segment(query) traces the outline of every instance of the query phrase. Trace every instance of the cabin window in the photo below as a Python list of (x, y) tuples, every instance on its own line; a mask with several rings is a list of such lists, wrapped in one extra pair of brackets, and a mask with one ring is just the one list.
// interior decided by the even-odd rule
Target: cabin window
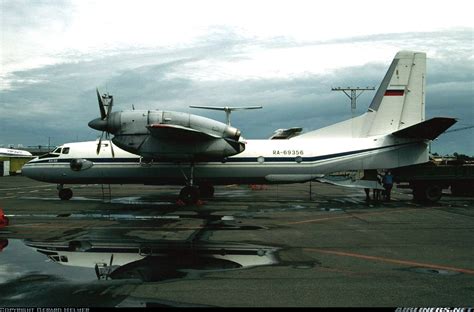
[(56, 149), (51, 153), (55, 153), (60, 154), (62, 149), (63, 148), (58, 148)]
[(67, 148), (63, 148), (62, 153), (63, 154), (68, 154), (70, 149), (69, 147), (65, 147)]
[(68, 258), (65, 256), (60, 256), (60, 261), (63, 262), (68, 262)]

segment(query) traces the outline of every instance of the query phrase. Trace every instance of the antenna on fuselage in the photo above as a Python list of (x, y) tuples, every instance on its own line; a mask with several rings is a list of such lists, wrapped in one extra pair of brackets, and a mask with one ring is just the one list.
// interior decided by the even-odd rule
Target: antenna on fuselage
[(224, 107), (204, 106), (188, 106), (191, 108), (207, 109), (212, 110), (216, 110), (225, 111), (226, 115), (226, 121), (227, 125), (231, 126), (230, 118), (231, 112), (235, 110), (242, 110), (257, 109), (261, 109), (264, 107), (262, 106), (257, 106), (237, 107)]

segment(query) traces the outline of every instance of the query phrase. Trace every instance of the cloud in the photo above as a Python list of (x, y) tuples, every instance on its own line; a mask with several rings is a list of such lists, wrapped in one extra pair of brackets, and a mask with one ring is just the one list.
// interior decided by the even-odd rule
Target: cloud
[[(297, 40), (286, 37), (264, 38), (246, 37), (231, 27), (214, 28), (205, 36), (188, 44), (180, 46), (134, 48), (128, 47), (109, 49), (103, 53), (71, 51), (62, 55), (63, 60), (49, 65), (10, 72), (6, 75), (8, 82), (1, 91), (0, 122), (0, 144), (19, 143), (26, 145), (45, 144), (50, 136), (55, 144), (71, 141), (94, 139), (99, 133), (87, 127), (87, 122), (99, 115), (95, 87), (114, 94), (116, 110), (130, 109), (132, 104), (138, 109), (165, 109), (194, 113), (224, 121), (223, 113), (189, 109), (189, 105), (241, 106), (246, 105), (264, 105), (264, 110), (237, 112), (232, 115), (232, 123), (241, 129), (246, 138), (267, 138), (278, 128), (301, 126), (307, 130), (320, 128), (351, 117), (349, 99), (340, 92), (331, 92), (331, 86), (378, 86), (397, 50), (409, 48), (428, 52), (427, 116), (452, 116), (467, 124), (474, 119), (473, 104), (473, 61), (469, 52), (471, 31), (464, 29), (443, 32), (395, 33), (311, 41)], [(474, 154), (474, 147), (466, 142), (472, 133), (467, 131), (453, 133), (449, 142), (440, 140), (433, 145), (441, 153), (463, 153)], [(363, 113), (368, 107), (374, 92), (367, 92), (358, 99), (357, 115)]]

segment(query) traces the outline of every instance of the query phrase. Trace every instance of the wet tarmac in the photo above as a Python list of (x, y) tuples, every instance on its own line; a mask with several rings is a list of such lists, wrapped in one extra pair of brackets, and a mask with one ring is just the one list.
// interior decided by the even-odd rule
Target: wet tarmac
[(37, 182), (20, 176), (0, 178), (0, 205), (9, 219), (9, 226), (0, 228), (0, 307), (83, 307), (106, 306), (132, 307), (159, 306), (325, 306), (444, 306), (474, 306), (474, 197), (454, 197), (447, 194), (436, 204), (424, 205), (411, 201), (410, 190), (394, 189), (392, 202), (366, 202), (364, 190), (344, 188), (319, 183), (253, 187), (244, 185), (218, 186), (213, 199), (188, 207), (177, 204), (178, 187), (161, 187), (133, 185), (113, 185), (104, 195), (102, 185), (73, 185), (74, 196), (69, 202), (58, 199), (55, 185)]

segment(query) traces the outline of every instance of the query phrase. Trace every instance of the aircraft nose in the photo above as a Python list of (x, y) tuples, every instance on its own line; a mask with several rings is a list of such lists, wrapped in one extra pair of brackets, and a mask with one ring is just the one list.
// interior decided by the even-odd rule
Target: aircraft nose
[(87, 125), (93, 129), (100, 131), (106, 131), (108, 125), (107, 120), (102, 120), (101, 118), (97, 118), (93, 120), (91, 120)]

